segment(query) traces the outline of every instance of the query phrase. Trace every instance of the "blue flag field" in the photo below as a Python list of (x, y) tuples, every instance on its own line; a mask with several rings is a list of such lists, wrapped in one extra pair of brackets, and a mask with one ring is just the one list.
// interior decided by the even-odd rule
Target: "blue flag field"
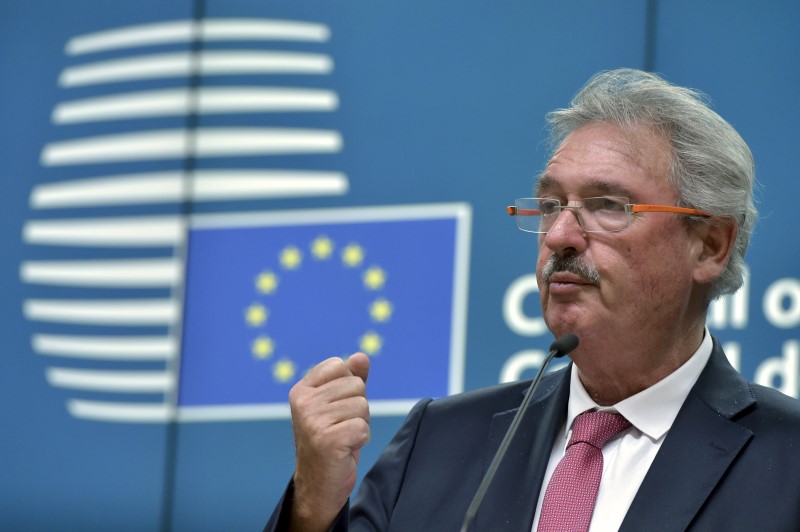
[(368, 391), (374, 415), (404, 413), (418, 398), (445, 396), (463, 388), (463, 309), (468, 251), (469, 208), (459, 204), (439, 205), (378, 207), (238, 215), (208, 215), (195, 217), (190, 230), (182, 352), (180, 367), (178, 406), (184, 419), (275, 417), (288, 416), (287, 395), (292, 385), (317, 363), (331, 356), (345, 357), (359, 350), (369, 355), (372, 362)]

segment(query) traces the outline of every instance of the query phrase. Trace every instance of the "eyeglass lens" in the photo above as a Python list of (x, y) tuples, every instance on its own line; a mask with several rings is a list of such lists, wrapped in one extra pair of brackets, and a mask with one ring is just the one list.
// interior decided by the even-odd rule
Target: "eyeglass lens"
[(519, 228), (523, 231), (537, 233), (547, 233), (551, 228), (564, 210), (572, 210), (581, 226), (586, 232), (614, 232), (624, 230), (630, 224), (630, 216), (626, 207), (629, 199), (622, 197), (603, 196), (599, 197), (584, 198), (572, 205), (562, 205), (558, 199), (548, 198), (522, 198), (515, 201), (519, 215), (515, 216)]

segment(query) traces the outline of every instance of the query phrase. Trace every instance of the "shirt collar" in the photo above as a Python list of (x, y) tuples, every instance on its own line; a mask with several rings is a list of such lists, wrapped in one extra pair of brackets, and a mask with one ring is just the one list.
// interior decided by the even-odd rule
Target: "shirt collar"
[(571, 380), (566, 429), (568, 433), (576, 416), (587, 410), (619, 411), (634, 427), (654, 441), (662, 439), (673, 423), (682, 405), (701, 373), (711, 355), (713, 344), (710, 333), (706, 327), (702, 342), (690, 359), (673, 372), (652, 386), (610, 407), (601, 407), (593, 401), (580, 381), (577, 367), (573, 364), (571, 371)]

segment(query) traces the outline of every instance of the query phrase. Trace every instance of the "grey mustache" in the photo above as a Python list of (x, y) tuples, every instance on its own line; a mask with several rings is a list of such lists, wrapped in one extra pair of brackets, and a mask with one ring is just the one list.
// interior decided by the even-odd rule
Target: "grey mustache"
[(579, 276), (588, 283), (596, 286), (601, 280), (599, 272), (593, 266), (586, 264), (584, 260), (578, 255), (568, 255), (566, 256), (552, 255), (547, 261), (543, 267), (542, 272), (542, 278), (545, 284), (549, 284), (553, 274), (559, 272), (567, 272)]

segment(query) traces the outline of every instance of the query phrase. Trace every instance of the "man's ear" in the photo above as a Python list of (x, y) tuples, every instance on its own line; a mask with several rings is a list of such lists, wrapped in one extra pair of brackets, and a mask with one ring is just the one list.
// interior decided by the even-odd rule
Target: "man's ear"
[(696, 248), (698, 252), (695, 259), (694, 278), (695, 282), (702, 285), (708, 285), (721, 275), (727, 264), (735, 244), (738, 231), (738, 225), (732, 217), (721, 217), (713, 219), (709, 224), (699, 224), (694, 228), (698, 241)]

